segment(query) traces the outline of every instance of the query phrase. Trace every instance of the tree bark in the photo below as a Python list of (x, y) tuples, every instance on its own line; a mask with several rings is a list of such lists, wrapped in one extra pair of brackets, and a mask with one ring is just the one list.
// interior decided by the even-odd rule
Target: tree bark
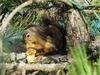
[[(33, 70), (46, 71), (48, 72), (60, 70), (67, 68), (67, 67), (65, 66), (69, 64), (65, 62), (65, 63), (51, 64), (29, 64), (21, 63), (9, 64), (5, 63), (4, 65), (6, 70), (9, 69), (7, 70), (11, 69), (15, 69), (22, 70), (22, 69), (27, 70)], [(2, 65), (3, 64), (0, 64), (0, 68)]]
[(71, 10), (70, 9), (66, 15), (65, 13), (66, 21), (65, 22), (66, 24), (67, 36), (66, 36), (68, 44), (71, 45), (77, 45), (79, 43), (84, 43), (89, 41), (89, 37), (88, 28), (87, 28), (85, 23), (81, 16), (80, 15), (78, 11), (79, 10), (72, 9)]

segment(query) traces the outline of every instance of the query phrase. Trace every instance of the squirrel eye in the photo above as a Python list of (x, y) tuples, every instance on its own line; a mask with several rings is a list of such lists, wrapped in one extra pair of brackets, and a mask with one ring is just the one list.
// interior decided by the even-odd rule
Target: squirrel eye
[(29, 32), (27, 35), (26, 33), (26, 37), (30, 37), (30, 36)]

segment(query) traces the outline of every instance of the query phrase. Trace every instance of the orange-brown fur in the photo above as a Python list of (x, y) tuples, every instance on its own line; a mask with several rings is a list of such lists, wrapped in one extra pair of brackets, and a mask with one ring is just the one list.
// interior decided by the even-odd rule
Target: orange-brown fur
[(26, 30), (25, 30), (23, 38), (25, 42), (26, 48), (26, 50), (33, 50), (31, 49), (36, 50), (36, 55), (40, 55), (49, 54), (49, 53), (53, 54), (57, 52), (58, 52), (63, 49), (63, 42), (62, 37), (63, 37), (61, 32), (60, 31), (56, 26), (51, 25), (47, 26), (35, 26), (31, 27)]

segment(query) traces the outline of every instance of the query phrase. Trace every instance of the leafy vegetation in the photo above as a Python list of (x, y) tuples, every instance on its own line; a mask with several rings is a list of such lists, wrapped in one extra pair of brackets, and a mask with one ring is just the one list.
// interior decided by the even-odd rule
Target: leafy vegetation
[(69, 75), (80, 75), (78, 74), (83, 75), (100, 75), (100, 58), (97, 58), (97, 62), (92, 62), (88, 60), (88, 55), (87, 57), (86, 49), (83, 47), (85, 46), (79, 45), (78, 46), (74, 48), (70, 48), (70, 50), (73, 62), (70, 66), (69, 64)]

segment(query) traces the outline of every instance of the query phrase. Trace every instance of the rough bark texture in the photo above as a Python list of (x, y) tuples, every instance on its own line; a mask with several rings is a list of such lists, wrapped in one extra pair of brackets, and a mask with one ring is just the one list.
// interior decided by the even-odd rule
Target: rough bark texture
[[(3, 72), (7, 74), (3, 74), (6, 75), (13, 75), (11, 74), (16, 75), (16, 74), (20, 75), (18, 74), (25, 75), (27, 74), (25, 73), (30, 73), (30, 71), (32, 71), (31, 75), (38, 75), (47, 73), (46, 74), (46, 75), (50, 75), (48, 74), (53, 75), (51, 74), (56, 75), (57, 72), (59, 75), (63, 75), (63, 73), (66, 73), (62, 70), (66, 70), (67, 69), (67, 65), (68, 65), (72, 62), (68, 60), (68, 56), (66, 55), (61, 56), (63, 55), (46, 56), (40, 56), (36, 57), (34, 61), (36, 62), (32, 64), (27, 64), (25, 60), (26, 60), (25, 57), (25, 53), (21, 53), (15, 54), (17, 53), (12, 53), (8, 54), (4, 53), (5, 62), (8, 62), (6, 63), (2, 63), (4, 64), (0, 63), (0, 67), (2, 67), (3, 65), (4, 69)], [(59, 74), (60, 72), (61, 74)]]
[[(6, 69), (13, 69), (17, 70), (15, 69), (23, 70), (21, 69), (29, 70), (33, 70), (31, 69), (35, 70), (46, 71), (50, 72), (51, 71), (55, 71), (60, 70), (66, 68), (66, 65), (69, 63), (65, 63), (53, 64), (30, 64), (20, 63), (16, 63), (14, 64), (2, 64), (4, 65)], [(1, 63), (0, 65), (1, 67)]]
[(87, 30), (86, 23), (85, 25), (84, 21), (77, 10), (73, 9), (71, 9), (71, 11), (70, 9), (66, 15), (65, 13), (66, 21), (65, 20), (66, 25), (67, 35), (66, 37), (68, 40), (67, 41), (68, 43), (71, 42), (71, 45), (76, 45), (76, 43), (83, 43), (89, 41), (89, 34)]

